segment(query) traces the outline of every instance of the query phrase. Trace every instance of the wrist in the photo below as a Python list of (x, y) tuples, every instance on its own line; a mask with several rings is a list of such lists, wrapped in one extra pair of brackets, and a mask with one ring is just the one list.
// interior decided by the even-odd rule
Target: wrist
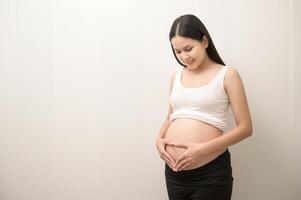
[(198, 148), (198, 152), (200, 152), (201, 156), (206, 156), (210, 154), (211, 153), (210, 150), (209, 150), (206, 142), (202, 143), (199, 143)]

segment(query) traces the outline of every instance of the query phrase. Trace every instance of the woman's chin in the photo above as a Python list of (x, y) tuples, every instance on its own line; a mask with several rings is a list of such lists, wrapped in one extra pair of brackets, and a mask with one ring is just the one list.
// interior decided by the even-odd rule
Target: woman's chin
[(185, 65), (189, 68), (187, 69), (194, 70), (198, 69), (198, 65), (194, 64), (196, 63), (194, 61), (193, 63), (189, 65)]

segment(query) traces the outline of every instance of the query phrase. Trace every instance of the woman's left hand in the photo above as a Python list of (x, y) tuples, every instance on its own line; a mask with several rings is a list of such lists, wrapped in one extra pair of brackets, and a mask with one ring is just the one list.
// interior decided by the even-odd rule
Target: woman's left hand
[(176, 171), (180, 171), (186, 169), (194, 168), (199, 165), (199, 164), (206, 155), (205, 148), (204, 150), (204, 145), (201, 143), (175, 143), (171, 142), (167, 145), (178, 147), (186, 148), (186, 150), (176, 161), (174, 165), (174, 170)]

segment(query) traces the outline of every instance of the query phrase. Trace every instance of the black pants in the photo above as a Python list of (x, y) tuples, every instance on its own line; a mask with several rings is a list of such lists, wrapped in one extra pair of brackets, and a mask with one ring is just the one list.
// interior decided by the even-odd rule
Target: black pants
[(215, 159), (207, 164), (201, 167), (194, 169), (190, 170), (186, 170), (175, 172), (165, 163), (165, 177), (168, 196), (170, 200), (231, 200), (233, 182), (231, 162), (230, 153), (228, 149), (225, 152)]

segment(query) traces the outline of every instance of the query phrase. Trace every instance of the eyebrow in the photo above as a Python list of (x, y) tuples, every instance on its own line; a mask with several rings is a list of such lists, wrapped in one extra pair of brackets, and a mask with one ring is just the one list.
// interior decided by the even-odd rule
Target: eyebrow
[[(188, 44), (182, 48), (184, 49), (189, 46), (190, 46), (192, 45)], [(174, 50), (178, 50), (180, 49), (175, 49), (174, 47)]]

